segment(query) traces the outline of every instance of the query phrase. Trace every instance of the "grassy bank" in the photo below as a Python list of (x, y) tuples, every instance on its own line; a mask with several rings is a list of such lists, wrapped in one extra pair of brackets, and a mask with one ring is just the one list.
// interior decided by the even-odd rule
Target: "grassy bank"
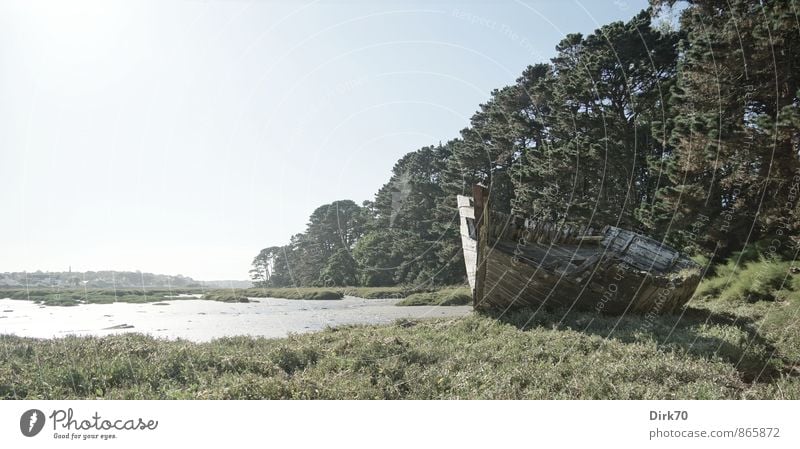
[[(703, 282), (696, 297), (681, 314), (657, 317), (631, 315), (620, 317), (559, 310), (522, 310), (500, 315), (473, 314), (464, 318), (398, 322), (383, 326), (350, 326), (280, 339), (226, 338), (203, 344), (160, 340), (136, 334), (103, 337), (70, 337), (51, 341), (0, 335), (0, 398), (62, 399), (71, 398), (195, 398), (200, 399), (313, 398), (394, 398), (663, 399), (800, 399), (800, 299), (797, 276), (790, 267), (754, 261), (735, 271), (718, 270), (718, 275)], [(776, 273), (785, 280), (775, 285), (765, 273)], [(731, 282), (719, 281), (727, 275)]]
[(330, 288), (324, 288), (304, 287), (302, 288), (276, 288), (272, 289), (266, 288), (255, 288), (242, 291), (246, 295), (252, 297), (264, 297), (288, 299), (328, 300), (342, 299), (344, 294), (340, 289)]
[(0, 397), (7, 398), (371, 398), (617, 398), (787, 398), (800, 399), (796, 338), (798, 330), (783, 325), (800, 311), (800, 303), (792, 302), (766, 316), (740, 314), (747, 310), (719, 312), (700, 304), (688, 308), (682, 316), (669, 316), (650, 321), (640, 316), (615, 317), (557, 311), (520, 311), (500, 317), (475, 314), (464, 318), (413, 322), (404, 320), (388, 326), (353, 326), (273, 340), (257, 338), (227, 338), (201, 344), (179, 341), (166, 341), (135, 334), (99, 338), (74, 336), (54, 341), (6, 336), (0, 338)]
[(472, 303), (472, 295), (471, 290), (467, 287), (460, 287), (456, 288), (447, 288), (432, 292), (423, 292), (411, 294), (396, 304), (399, 306), (437, 305), (441, 306), (458, 305), (466, 305)]
[(339, 290), (320, 288), (253, 288), (249, 289), (234, 289), (214, 290), (210, 291), (203, 295), (204, 299), (214, 300), (228, 302), (249, 302), (249, 298), (270, 298), (293, 299), (324, 300), (336, 300), (344, 298), (344, 294)]
[(176, 297), (182, 294), (201, 294), (200, 289), (184, 289), (180, 290), (158, 289), (70, 289), (39, 289), (0, 289), (0, 298), (8, 298), (18, 300), (29, 300), (39, 304), (50, 306), (73, 306), (81, 304), (105, 304), (117, 302), (136, 303), (145, 303), (181, 299), (197, 299), (192, 297)]
[[(0, 298), (7, 298), (23, 300), (30, 300), (43, 305), (54, 306), (72, 306), (82, 304), (104, 304), (117, 302), (140, 303), (179, 299), (197, 299), (192, 297), (166, 298), (183, 294), (193, 294), (202, 299), (226, 302), (249, 302), (249, 298), (272, 298), (318, 300), (333, 300), (342, 299), (345, 295), (368, 299), (391, 298), (406, 298), (412, 295), (422, 295), (413, 300), (414, 304), (404, 304), (409, 305), (436, 304), (443, 305), (461, 304), (455, 299), (446, 300), (435, 294), (427, 295), (436, 291), (405, 287), (336, 287), (330, 288), (302, 287), (300, 288), (266, 288), (201, 290), (197, 289), (171, 290), (128, 290), (96, 289), (87, 290), (77, 289), (37, 289), (33, 290), (17, 289), (0, 289)], [(450, 292), (454, 288), (444, 288), (443, 292)]]
[(599, 318), (582, 313), (564, 317), (559, 312), (533, 313), (523, 311), (499, 319), (479, 314), (456, 320), (406, 321), (387, 326), (350, 327), (276, 340), (231, 337), (204, 344), (159, 340), (139, 335), (123, 335), (103, 338), (77, 337), (46, 341), (6, 336), (0, 338), (0, 398), (21, 398), (403, 398), (800, 398), (800, 386), (783, 351), (725, 317), (714, 315), (708, 324), (703, 309), (693, 309), (674, 329), (669, 319), (646, 331), (640, 318)]
[(421, 291), (420, 289), (409, 287), (400, 286), (398, 287), (347, 287), (342, 289), (342, 292), (347, 296), (352, 296), (367, 299), (402, 298), (404, 298), (411, 294)]
[[(423, 295), (414, 300), (415, 304), (404, 304), (411, 305), (433, 304), (438, 301), (441, 305), (452, 305), (460, 302), (452, 298), (448, 302), (442, 295), (449, 297), (455, 293), (456, 288), (448, 287), (441, 290), (415, 288), (413, 287), (397, 286), (399, 287), (337, 287), (263, 288), (214, 290), (206, 294), (206, 298), (213, 299), (235, 301), (248, 298), (270, 298), (293, 299), (322, 300), (334, 300), (349, 296), (367, 299), (407, 298), (411, 296)], [(441, 295), (424, 295), (443, 291)], [(458, 289), (459, 294), (465, 289)]]

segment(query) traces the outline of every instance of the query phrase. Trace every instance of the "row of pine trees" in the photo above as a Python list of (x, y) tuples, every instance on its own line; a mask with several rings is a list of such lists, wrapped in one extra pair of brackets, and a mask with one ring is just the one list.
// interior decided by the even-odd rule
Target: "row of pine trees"
[[(394, 165), (392, 177), (371, 200), (359, 205), (348, 199), (321, 206), (312, 213), (306, 231), (292, 237), (288, 245), (263, 249), (255, 259), (251, 275), (258, 286), (416, 285), (461, 283), (465, 280), (455, 196), (469, 193), (474, 183), (489, 185), (495, 209), (575, 225), (600, 227), (611, 224), (643, 232), (690, 253), (721, 261), (750, 244), (763, 248), (767, 256), (796, 258), (798, 247), (798, 201), (800, 190), (800, 0), (651, 0), (651, 7), (627, 21), (607, 24), (590, 35), (568, 34), (556, 47), (557, 54), (548, 64), (530, 65), (512, 85), (494, 90), (456, 139), (407, 154)], [(678, 10), (679, 21), (668, 20)]]

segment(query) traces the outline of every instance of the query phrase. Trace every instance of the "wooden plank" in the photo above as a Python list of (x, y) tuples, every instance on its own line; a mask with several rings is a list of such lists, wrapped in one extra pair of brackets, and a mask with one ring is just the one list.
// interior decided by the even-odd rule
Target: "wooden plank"
[(488, 212), (488, 190), (483, 186), (478, 184), (473, 187), (473, 200), (477, 240), (476, 249), (476, 264), (475, 287), (473, 293), (473, 307), (478, 308), (484, 297), (485, 280), (487, 263), (486, 256), (488, 240), (489, 215)]
[[(475, 245), (476, 265), (473, 294), (473, 306), (477, 309), (502, 309), (523, 306), (562, 305), (585, 310), (601, 310), (605, 313), (621, 313), (627, 311), (638, 313), (669, 313), (678, 310), (688, 301), (699, 283), (699, 266), (667, 245), (629, 230), (605, 225), (600, 235), (593, 235), (594, 229), (579, 229), (547, 222), (535, 222), (490, 211), (488, 190), (480, 185), (473, 188), (473, 215), (475, 219), (477, 241)], [(676, 278), (678, 271), (694, 268), (694, 272), (682, 273), (672, 286), (669, 278)], [(459, 198), (459, 206), (467, 203)]]
[(470, 287), (474, 292), (475, 286), (475, 281), (477, 266), (477, 241), (470, 236), (470, 228), (467, 220), (474, 220), (474, 211), (469, 197), (463, 196), (458, 196), (457, 201), (460, 219), (460, 230), (462, 246), (462, 250), (464, 258), (467, 277)]

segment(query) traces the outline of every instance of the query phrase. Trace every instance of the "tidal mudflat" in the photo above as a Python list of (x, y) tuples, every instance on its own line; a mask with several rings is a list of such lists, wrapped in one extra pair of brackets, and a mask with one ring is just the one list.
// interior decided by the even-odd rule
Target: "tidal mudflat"
[(91, 335), (100, 336), (126, 332), (137, 332), (170, 339), (180, 338), (200, 342), (222, 337), (243, 335), (275, 338), (284, 337), (291, 333), (304, 333), (347, 324), (385, 324), (403, 318), (412, 319), (463, 316), (471, 312), (471, 306), (434, 306), (396, 307), (397, 299), (364, 299), (348, 296), (340, 300), (296, 300), (269, 298), (254, 298), (248, 303), (228, 303), (200, 300), (166, 300), (155, 303), (132, 303), (88, 304), (69, 307), (47, 307), (23, 300), (0, 299), (0, 333), (39, 338), (62, 337), (68, 335)]

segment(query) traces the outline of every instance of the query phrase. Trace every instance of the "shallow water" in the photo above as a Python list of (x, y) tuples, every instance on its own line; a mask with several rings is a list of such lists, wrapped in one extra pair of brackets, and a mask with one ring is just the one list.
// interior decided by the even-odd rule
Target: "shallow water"
[(301, 333), (321, 330), (328, 326), (337, 326), (347, 324), (383, 324), (402, 318), (407, 319), (463, 316), (471, 311), (471, 306), (425, 306), (399, 307), (394, 305), (399, 299), (366, 299), (347, 297), (340, 300), (294, 300), (267, 298), (253, 298), (251, 303), (227, 303), (204, 300), (165, 300), (159, 303), (133, 304), (129, 303), (91, 304), (68, 307), (43, 306), (24, 300), (0, 299), (0, 333), (42, 338), (61, 337), (68, 335), (94, 335), (98, 336), (128, 332), (137, 332), (163, 338), (180, 338), (200, 342), (222, 337), (242, 335), (272, 337), (284, 337), (290, 333)]

